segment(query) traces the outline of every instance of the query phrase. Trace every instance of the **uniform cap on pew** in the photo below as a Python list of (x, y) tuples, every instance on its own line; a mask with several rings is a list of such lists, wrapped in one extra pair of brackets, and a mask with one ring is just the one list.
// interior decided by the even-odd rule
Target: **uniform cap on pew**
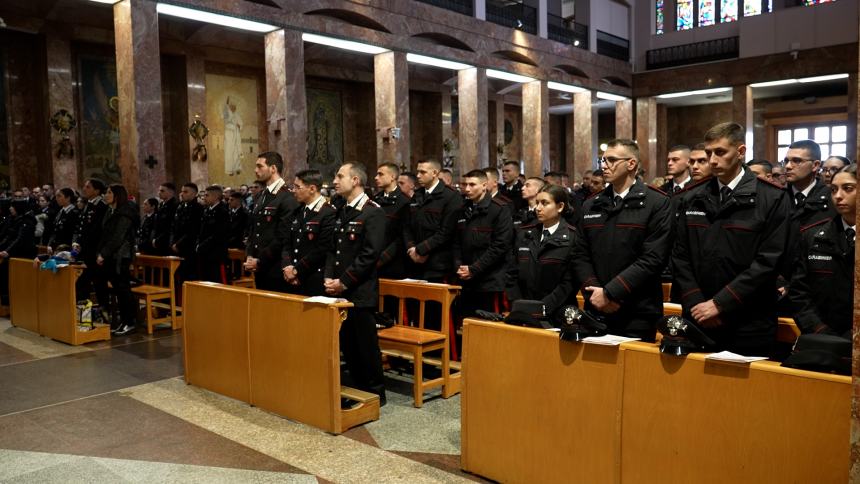
[(660, 345), (660, 352), (675, 356), (684, 356), (690, 353), (702, 351), (714, 346), (716, 343), (709, 337), (694, 323), (680, 316), (673, 315), (661, 318), (657, 325), (657, 329), (662, 334), (662, 339)]
[(505, 319), (505, 323), (515, 325), (534, 327), (548, 329), (553, 327), (547, 319), (544, 302), (537, 300), (525, 300), (522, 299), (513, 301), (510, 312)]
[(587, 337), (594, 336), (601, 336), (607, 333), (607, 326), (602, 317), (580, 309), (574, 305), (569, 305), (561, 308), (557, 313), (556, 319), (559, 323), (561, 340), (578, 342)]
[(849, 339), (834, 335), (824, 334), (804, 334), (798, 337), (791, 355), (783, 362), (782, 366), (813, 371), (846, 375), (851, 375), (852, 343)]

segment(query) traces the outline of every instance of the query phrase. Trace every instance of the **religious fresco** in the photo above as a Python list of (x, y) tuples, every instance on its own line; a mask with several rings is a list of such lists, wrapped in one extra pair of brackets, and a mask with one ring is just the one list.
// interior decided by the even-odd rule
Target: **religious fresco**
[(6, 61), (4, 52), (0, 49), (0, 190), (5, 190), (9, 188), (11, 183), (10, 174), (8, 134), (6, 102)]
[(208, 73), (205, 77), (206, 93), (206, 117), (209, 134), (206, 140), (209, 166), (209, 178), (211, 183), (232, 186), (254, 180), (254, 167), (256, 156), (260, 151), (260, 139), (258, 123), (258, 87), (257, 78)]
[(81, 55), (78, 60), (78, 66), (81, 124), (80, 133), (82, 178), (98, 178), (107, 183), (121, 183), (122, 177), (119, 164), (120, 154), (119, 119), (118, 113), (119, 105), (117, 90), (116, 66), (113, 58)]
[(338, 167), (343, 163), (343, 142), (344, 138), (343, 125), (343, 116), (341, 95), (338, 91), (308, 88), (306, 92), (307, 99), (308, 129), (308, 164), (310, 168), (320, 171), (324, 180), (328, 182), (333, 179)]

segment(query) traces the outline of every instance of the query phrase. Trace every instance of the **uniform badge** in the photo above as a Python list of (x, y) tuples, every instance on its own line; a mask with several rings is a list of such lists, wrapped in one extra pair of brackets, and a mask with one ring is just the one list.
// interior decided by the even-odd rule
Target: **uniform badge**
[(314, 238), (314, 233), (312, 232), (310, 232), (307, 234), (308, 240), (313, 240)]
[(356, 240), (356, 236), (355, 233), (350, 233), (349, 238), (351, 241), (355, 241)]

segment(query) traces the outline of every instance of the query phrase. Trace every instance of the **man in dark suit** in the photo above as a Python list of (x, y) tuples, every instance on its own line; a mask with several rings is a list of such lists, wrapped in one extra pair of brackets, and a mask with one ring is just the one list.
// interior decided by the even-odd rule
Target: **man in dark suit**
[(197, 241), (196, 252), (198, 267), (198, 274), (201, 280), (226, 284), (225, 264), (227, 260), (227, 247), (230, 227), (228, 209), (221, 200), (223, 193), (222, 188), (216, 184), (206, 188), (204, 199), (207, 205), (203, 212), (198, 240)]
[(196, 280), (197, 276), (196, 247), (201, 225), (203, 208), (197, 200), (198, 188), (195, 183), (187, 183), (182, 186), (180, 193), (180, 202), (175, 212), (170, 242), (170, 255), (184, 258), (177, 270), (177, 285), (178, 297), (181, 297), (181, 287), (184, 282)]
[(108, 206), (103, 199), (103, 194), (106, 188), (105, 184), (99, 179), (89, 179), (84, 185), (82, 193), (87, 202), (79, 218), (78, 226), (72, 238), (72, 249), (78, 251), (77, 260), (82, 261), (86, 264), (86, 269), (76, 282), (77, 296), (79, 300), (88, 299), (91, 291), (94, 287), (97, 300), (101, 306), (108, 306), (108, 293), (106, 281), (101, 275), (101, 270), (96, 262), (98, 245), (101, 236), (103, 219), (108, 210)]
[(273, 152), (265, 152), (258, 155), (255, 166), (255, 174), (259, 183), (265, 186), (255, 198), (251, 218), (247, 243), (245, 269), (256, 273), (256, 285), (258, 289), (286, 292), (288, 288), (284, 280), (280, 262), (282, 254), (283, 241), (289, 236), (289, 231), (295, 211), (299, 205), (281, 175), (284, 169), (284, 161), (280, 154)]
[(685, 145), (676, 145), (669, 149), (667, 160), (667, 175), (673, 177), (659, 188), (665, 193), (670, 196), (684, 189), (691, 180), (690, 171), (690, 148)]
[(320, 193), (322, 185), (322, 176), (318, 170), (304, 170), (297, 173), (294, 182), (294, 194), (297, 202), (301, 204), (296, 210), (290, 225), (289, 234), (283, 242), (281, 266), (284, 280), (288, 285), (288, 292), (311, 296), (324, 295), (323, 275), (327, 254), (331, 249), (334, 226), (335, 211)]
[(247, 232), (249, 215), (247, 210), (244, 206), (244, 195), (239, 192), (232, 192), (229, 198), (228, 206), (229, 222), (230, 226), (229, 230), (228, 245), (229, 248), (245, 248), (245, 239)]
[(385, 213), (364, 191), (367, 180), (367, 174), (363, 167), (354, 163), (341, 165), (334, 179), (334, 187), (338, 195), (342, 196), (346, 203), (338, 210), (335, 222), (334, 250), (329, 252), (326, 265), (324, 286), (327, 295), (346, 298), (355, 306), (348, 311), (340, 331), (341, 346), (349, 375), (358, 389), (379, 394), (381, 406), (385, 404), (384, 381), (374, 315), (378, 302), (377, 262), (383, 249), (385, 230)]
[(385, 245), (378, 264), (379, 278), (401, 279), (407, 276), (405, 248), (403, 242), (403, 230), (404, 224), (408, 223), (410, 199), (398, 187), (399, 168), (394, 163), (384, 163), (378, 166), (375, 181), (378, 191), (373, 200), (384, 210), (386, 216)]
[(506, 161), (502, 168), (502, 182), (498, 188), (498, 193), (504, 196), (511, 201), (513, 205), (512, 210), (515, 213), (526, 207), (527, 204), (522, 195), (523, 183), (519, 181), (520, 169), (519, 161)]
[(174, 221), (175, 213), (179, 203), (175, 195), (176, 189), (175, 185), (169, 181), (160, 185), (158, 192), (159, 203), (156, 212), (154, 234), (152, 242), (152, 247), (157, 255), (170, 255), (170, 240)]

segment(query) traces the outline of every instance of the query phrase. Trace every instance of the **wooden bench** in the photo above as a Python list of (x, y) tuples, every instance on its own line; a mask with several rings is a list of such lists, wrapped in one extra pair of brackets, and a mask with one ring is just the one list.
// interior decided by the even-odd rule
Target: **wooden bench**
[(236, 286), (256, 289), (254, 274), (245, 271), (243, 265), (246, 259), (246, 250), (235, 248), (230, 248), (228, 251), (228, 257), (230, 265), (230, 284)]
[[(399, 303), (397, 322), (393, 327), (380, 330), (378, 334), (380, 349), (384, 355), (413, 361), (414, 383), (413, 388), (414, 406), (420, 408), (423, 404), (423, 393), (433, 388), (442, 387), (442, 398), (449, 398), (461, 391), (460, 367), (458, 363), (450, 361), (450, 352), (449, 339), (452, 335), (450, 313), (451, 304), (460, 291), (460, 286), (434, 283), (413, 282), (385, 279), (379, 279), (379, 306), (382, 311), (384, 296), (396, 297)], [(425, 310), (427, 301), (439, 302), (442, 306), (440, 331), (425, 329)], [(414, 299), (419, 301), (418, 327), (408, 326), (403, 320), (406, 299)], [(423, 378), (423, 363), (431, 364), (441, 370), (441, 377), (426, 381)], [(424, 356), (427, 352), (441, 350), (441, 358), (428, 358)]]
[[(173, 330), (182, 327), (182, 323), (177, 314), (179, 308), (176, 306), (175, 275), (182, 258), (173, 256), (158, 256), (137, 254), (133, 262), (132, 274), (143, 283), (132, 288), (132, 293), (145, 302), (147, 334), (152, 334), (154, 325), (170, 323)], [(158, 309), (169, 309), (169, 314), (160, 318), (153, 314)]]
[(672, 283), (664, 283), (666, 282), (662, 283), (663, 299), (664, 302), (670, 302), (671, 300), (671, 291)]

